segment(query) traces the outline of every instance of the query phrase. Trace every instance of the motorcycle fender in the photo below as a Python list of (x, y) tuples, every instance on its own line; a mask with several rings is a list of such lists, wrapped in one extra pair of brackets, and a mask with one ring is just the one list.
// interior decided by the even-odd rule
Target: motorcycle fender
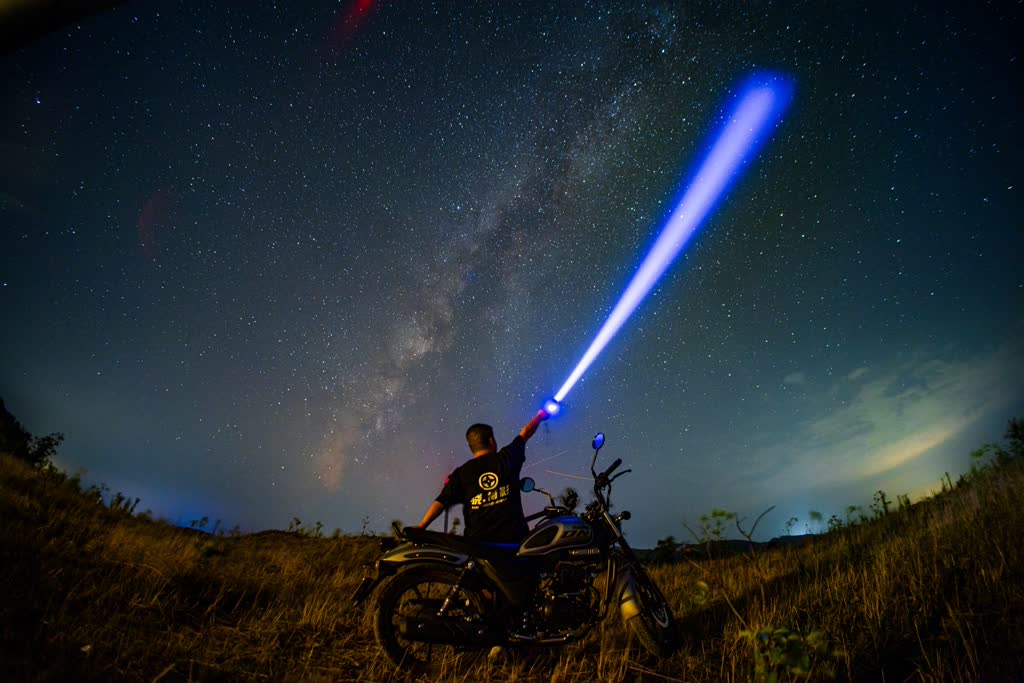
[(441, 549), (420, 546), (409, 543), (405, 543), (386, 552), (375, 564), (375, 571), (373, 576), (364, 576), (352, 597), (351, 604), (358, 607), (375, 589), (381, 582), (398, 572), (404, 566), (417, 563), (440, 563), (461, 566), (468, 560), (468, 556)]
[(415, 563), (429, 562), (462, 566), (469, 560), (469, 556), (447, 549), (410, 543), (403, 543), (383, 555), (378, 561), (378, 568), (382, 565), (397, 567)]
[(627, 568), (623, 567), (620, 571), (615, 592), (619, 599), (619, 608), (624, 623), (635, 617), (640, 615), (641, 610), (640, 605), (636, 598), (635, 585), (631, 571)]
[(361, 604), (365, 599), (385, 577), (378, 570), (374, 576), (364, 576), (351, 599), (351, 605), (355, 607)]

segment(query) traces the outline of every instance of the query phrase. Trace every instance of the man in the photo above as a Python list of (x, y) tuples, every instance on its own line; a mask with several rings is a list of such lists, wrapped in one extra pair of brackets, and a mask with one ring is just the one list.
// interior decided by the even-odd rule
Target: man
[(497, 542), (521, 542), (529, 531), (522, 511), (519, 483), (521, 469), (525, 459), (525, 444), (535, 433), (540, 423), (551, 416), (542, 408), (510, 443), (499, 451), (490, 425), (474, 424), (467, 430), (466, 438), (473, 457), (449, 475), (441, 492), (429, 508), (417, 528), (424, 529), (448, 507), (459, 502), (463, 505), (466, 537)]

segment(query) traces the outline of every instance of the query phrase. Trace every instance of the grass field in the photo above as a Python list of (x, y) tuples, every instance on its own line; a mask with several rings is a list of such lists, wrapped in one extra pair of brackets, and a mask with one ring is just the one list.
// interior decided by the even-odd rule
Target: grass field
[[(973, 477), (924, 502), (796, 545), (723, 558), (701, 556), (651, 569), (672, 605), (685, 640), (679, 652), (663, 662), (647, 658), (614, 617), (580, 644), (558, 649), (512, 651), (496, 663), (465, 655), (446, 662), (435, 681), (756, 680), (778, 675), (778, 680), (1021, 680), (1024, 663), (1024, 516), (1024, 465), (1014, 462)], [(176, 527), (105, 505), (61, 473), (43, 471), (0, 455), (0, 679), (18, 681), (400, 680), (374, 643), (367, 614), (349, 609), (348, 599), (362, 575), (362, 564), (376, 557), (376, 538), (366, 537), (317, 538), (286, 532), (220, 536)]]

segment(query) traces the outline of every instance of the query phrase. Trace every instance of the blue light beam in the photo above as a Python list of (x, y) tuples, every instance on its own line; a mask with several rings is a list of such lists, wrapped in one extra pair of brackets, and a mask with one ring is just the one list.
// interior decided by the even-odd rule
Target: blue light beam
[(738, 91), (738, 101), (714, 143), (658, 237), (607, 319), (573, 371), (553, 398), (560, 403), (650, 291), (739, 174), (744, 162), (750, 159), (780, 120), (792, 97), (794, 83), (786, 77), (774, 74), (755, 74), (748, 79)]

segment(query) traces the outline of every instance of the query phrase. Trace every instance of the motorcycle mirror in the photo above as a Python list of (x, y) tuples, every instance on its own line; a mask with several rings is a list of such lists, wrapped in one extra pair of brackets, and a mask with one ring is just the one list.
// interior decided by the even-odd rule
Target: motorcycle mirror
[(530, 477), (523, 477), (520, 482), (520, 487), (521, 491), (526, 492), (530, 492), (534, 490), (535, 486), (535, 481)]
[(592, 444), (593, 449), (596, 451), (602, 448), (604, 444), (605, 439), (605, 435), (602, 433), (598, 433), (594, 438)]

